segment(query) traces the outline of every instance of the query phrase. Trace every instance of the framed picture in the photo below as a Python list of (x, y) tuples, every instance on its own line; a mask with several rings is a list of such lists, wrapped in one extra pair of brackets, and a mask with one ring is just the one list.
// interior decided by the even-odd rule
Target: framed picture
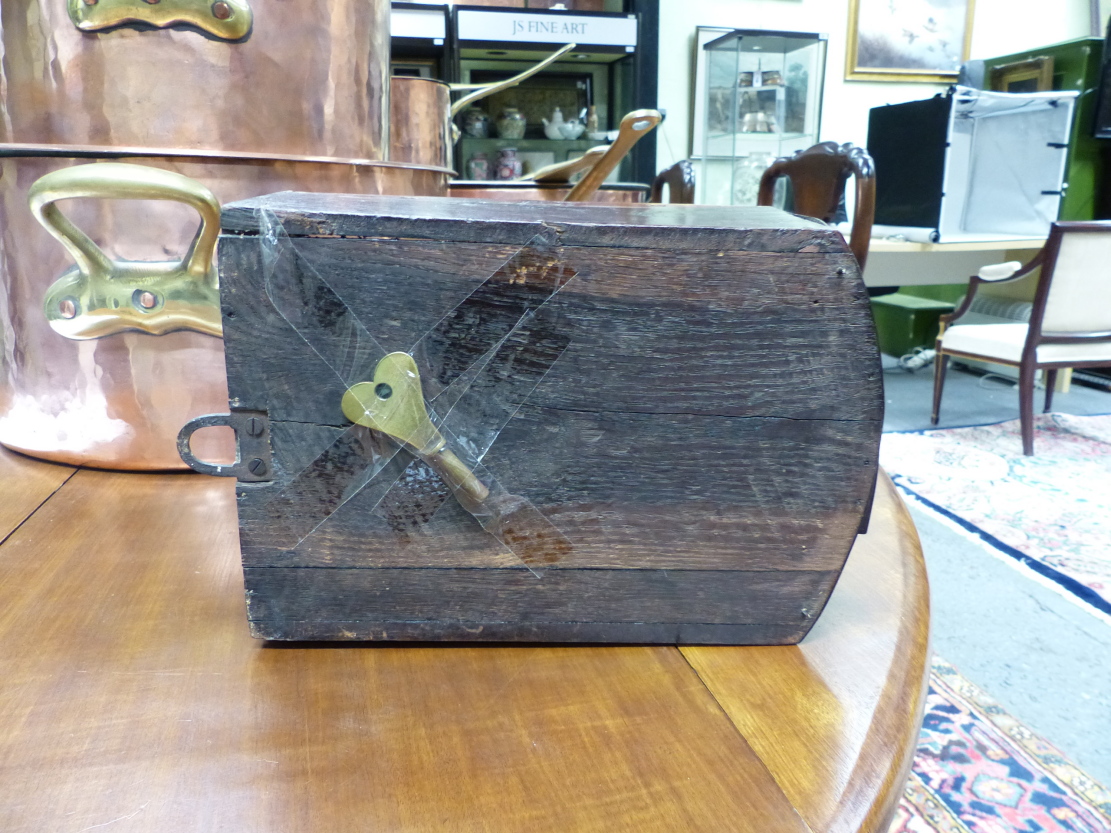
[(989, 85), (991, 90), (1010, 93), (1018, 93), (1048, 91), (1052, 89), (1054, 62), (1053, 56), (1042, 56), (1032, 59), (994, 67), (990, 70)]
[(874, 80), (946, 82), (956, 80), (961, 64), (968, 58), (972, 29), (974, 0), (850, 0), (846, 78), (850, 80)]

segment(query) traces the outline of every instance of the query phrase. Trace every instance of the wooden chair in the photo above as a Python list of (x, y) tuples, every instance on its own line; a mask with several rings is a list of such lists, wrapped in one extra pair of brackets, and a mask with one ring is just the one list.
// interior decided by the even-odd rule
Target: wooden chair
[(648, 203), (662, 203), (664, 186), (668, 188), (668, 202), (674, 204), (693, 204), (695, 197), (695, 180), (694, 167), (690, 159), (683, 159), (659, 173), (652, 183)]
[[(941, 316), (941, 332), (936, 342), (935, 375), (932, 423), (937, 424), (948, 359), (954, 356), (1018, 367), (1021, 430), (1024, 455), (1032, 455), (1034, 435), (1033, 412), (1034, 381), (1037, 370), (1046, 370), (1044, 412), (1049, 412), (1058, 369), (1111, 365), (1111, 277), (1107, 272), (1111, 259), (1111, 222), (1062, 222), (1052, 224), (1046, 246), (1025, 266), (1017, 262), (987, 266), (971, 278), (967, 294), (959, 307), (951, 314)], [(976, 291), (983, 284), (1016, 281), (1041, 266), (1029, 323), (953, 324), (969, 310)]]
[(774, 205), (775, 183), (782, 176), (790, 180), (793, 197), (793, 212), (818, 219), (828, 223), (834, 222), (841, 207), (848, 177), (854, 175), (856, 182), (856, 203), (849, 245), (863, 271), (867, 257), (875, 206), (875, 174), (873, 162), (866, 150), (848, 143), (841, 145), (827, 140), (791, 156), (778, 159), (764, 173), (760, 181), (757, 205), (768, 206)]

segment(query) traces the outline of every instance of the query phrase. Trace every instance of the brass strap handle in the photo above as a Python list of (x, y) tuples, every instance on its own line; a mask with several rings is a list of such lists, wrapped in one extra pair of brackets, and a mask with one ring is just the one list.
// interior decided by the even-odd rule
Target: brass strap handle
[[(27, 197), (32, 214), (62, 245), (78, 264), (49, 287), (44, 306), (48, 322), (58, 333), (73, 339), (97, 338), (131, 329), (157, 335), (184, 328), (219, 337), (222, 333), (219, 304), (218, 277), (213, 260), (220, 227), (220, 204), (205, 186), (183, 175), (155, 168), (124, 163), (106, 162), (65, 168), (46, 174), (33, 184)], [(60, 200), (81, 198), (167, 200), (182, 202), (197, 210), (202, 222), (183, 260), (171, 262), (141, 262), (113, 261), (82, 231), (63, 214), (56, 204)]]
[(521, 181), (531, 181), (547, 183), (567, 183), (572, 175), (590, 169), (605, 155), (609, 146), (601, 145), (589, 149), (581, 156), (564, 162), (552, 164), (541, 168), (531, 174), (520, 177)]
[(67, 8), (71, 21), (81, 31), (95, 31), (114, 27), (129, 23), (140, 23), (159, 28), (182, 24), (191, 25), (223, 40), (238, 41), (249, 35), (253, 22), (253, 14), (247, 0), (67, 0)]
[(453, 85), (453, 89), (468, 88), (475, 87), (474, 91), (464, 96), (451, 106), (451, 117), (455, 116), (468, 106), (476, 101), (517, 85), (528, 78), (542, 70), (576, 47), (576, 43), (568, 43), (542, 61), (515, 76), (505, 80), (481, 85)]
[(564, 199), (569, 202), (584, 201), (589, 200), (605, 180), (639, 140), (657, 126), (662, 120), (662, 116), (657, 110), (643, 109), (628, 113), (621, 121), (617, 138), (604, 155), (587, 174), (586, 173)]

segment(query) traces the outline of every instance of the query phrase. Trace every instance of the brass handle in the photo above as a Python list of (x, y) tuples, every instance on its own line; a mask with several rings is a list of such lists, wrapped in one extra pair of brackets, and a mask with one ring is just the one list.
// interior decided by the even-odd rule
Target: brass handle
[[(576, 47), (576, 43), (568, 43), (542, 61), (517, 75), (503, 81), (480, 85), (452, 85), (452, 89), (459, 89), (477, 87), (474, 91), (464, 96), (451, 106), (451, 117), (455, 116), (472, 103), (476, 101), (517, 85), (522, 81), (542, 70)], [(84, 0), (75, 0), (80, 3)]]
[(608, 146), (602, 145), (587, 150), (582, 156), (567, 161), (546, 166), (529, 175), (521, 177), (520, 180), (551, 183), (567, 183), (572, 175), (579, 172), (593, 167), (604, 155), (608, 151)]
[(159, 28), (180, 24), (192, 25), (220, 39), (234, 41), (242, 39), (248, 35), (252, 26), (253, 14), (246, 0), (92, 0), (68, 0), (67, 6), (71, 21), (80, 31), (95, 31), (114, 27), (128, 23), (140, 23)]
[(631, 112), (622, 119), (617, 138), (605, 154), (584, 177), (580, 180), (566, 197), (565, 201), (586, 201), (594, 194), (608, 176), (628, 153), (640, 138), (646, 135), (660, 123), (662, 116), (658, 111), (645, 109)]
[(428, 417), (424, 402), (418, 370), (412, 356), (402, 352), (395, 352), (384, 357), (376, 367), (372, 382), (358, 382), (345, 392), (341, 404), (344, 415), (354, 423), (385, 434), (407, 447), (433, 468), (465, 502), (467, 509), (489, 498), (489, 490), (446, 445), (446, 441)]
[[(177, 173), (139, 165), (105, 162), (61, 169), (43, 176), (32, 185), (28, 198), (32, 213), (78, 264), (64, 274), (48, 289), (43, 307), (50, 326), (66, 338), (92, 339), (133, 329), (157, 336), (175, 330), (187, 329), (218, 337), (222, 334), (217, 271), (213, 259), (220, 226), (220, 204), (204, 185)], [(60, 211), (55, 202), (77, 198), (173, 200), (187, 204), (200, 213), (200, 228), (182, 261), (160, 262), (113, 261)]]

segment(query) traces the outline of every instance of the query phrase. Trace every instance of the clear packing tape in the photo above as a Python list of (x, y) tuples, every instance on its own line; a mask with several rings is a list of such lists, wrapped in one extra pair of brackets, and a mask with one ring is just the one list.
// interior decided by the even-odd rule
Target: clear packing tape
[(415, 534), (453, 499), (538, 578), (572, 549), (570, 543), (527, 498), (510, 493), (482, 461), (514, 414), (523, 405), (570, 343), (562, 325), (556, 297), (576, 273), (559, 262), (551, 242), (540, 234), (510, 258), (412, 345), (386, 347), (373, 337), (348, 304), (301, 252), (272, 212), (259, 211), (265, 291), (275, 309), (348, 390), (341, 405), (351, 424), (333, 443), (285, 484), (267, 506), (271, 516), (282, 518), (277, 548), (294, 550), (319, 531), (340, 508), (362, 492), (361, 505), (388, 522), (398, 534)]

